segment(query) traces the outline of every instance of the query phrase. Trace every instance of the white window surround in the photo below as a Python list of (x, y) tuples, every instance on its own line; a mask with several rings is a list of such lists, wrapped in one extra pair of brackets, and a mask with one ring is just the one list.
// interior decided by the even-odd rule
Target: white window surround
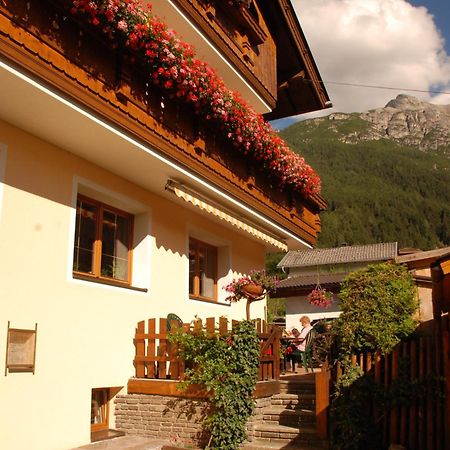
[(6, 167), (7, 145), (1, 142), (0, 143), (0, 219), (1, 217), (3, 200), (4, 186), (4, 181), (6, 169)]
[[(229, 306), (230, 302), (226, 300), (228, 294), (223, 288), (231, 281), (233, 273), (231, 269), (232, 264), (231, 257), (231, 243), (216, 235), (197, 227), (192, 226), (188, 226), (187, 230), (186, 247), (186, 256), (189, 254), (189, 238), (194, 238), (205, 243), (213, 246), (217, 248), (218, 269), (217, 272), (217, 304)], [(186, 264), (186, 296), (189, 300), (194, 302), (203, 300), (191, 299), (189, 296), (189, 257), (185, 256)]]
[[(70, 282), (85, 284), (96, 287), (107, 289), (125, 289), (119, 286), (115, 286), (76, 279), (73, 276), (73, 260), (77, 198), (78, 194), (82, 194), (98, 201), (125, 211), (134, 215), (133, 246), (131, 288), (144, 289), (149, 293), (150, 289), (151, 269), (150, 265), (151, 259), (151, 210), (146, 206), (128, 197), (113, 191), (89, 180), (79, 177), (74, 177), (72, 193), (72, 198), (69, 236), (68, 267), (68, 271), (67, 275)], [(135, 292), (139, 294), (146, 294), (146, 292), (132, 290), (129, 292)]]

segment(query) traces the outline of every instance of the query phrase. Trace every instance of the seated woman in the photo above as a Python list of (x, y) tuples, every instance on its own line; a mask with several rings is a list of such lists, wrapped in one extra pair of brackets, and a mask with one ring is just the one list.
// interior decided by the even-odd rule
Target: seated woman
[(307, 316), (302, 316), (299, 320), (302, 325), (301, 331), (295, 328), (292, 329), (290, 335), (292, 343), (291, 346), (293, 351), (288, 355), (287, 360), (291, 362), (292, 371), (295, 372), (295, 362), (305, 361), (304, 355), (306, 348), (306, 339), (308, 335), (313, 328), (311, 324), (310, 318)]

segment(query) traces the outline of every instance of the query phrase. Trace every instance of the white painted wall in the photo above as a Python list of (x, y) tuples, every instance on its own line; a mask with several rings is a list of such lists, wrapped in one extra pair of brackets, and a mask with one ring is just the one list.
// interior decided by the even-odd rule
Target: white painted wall
[[(33, 328), (37, 324), (36, 373), (11, 373), (1, 377), (0, 448), (11, 450), (63, 450), (89, 443), (91, 389), (101, 387), (123, 387), (134, 373), (133, 360), (134, 354), (133, 335), (138, 321), (154, 317), (164, 317), (170, 312), (178, 314), (184, 321), (190, 321), (197, 315), (203, 318), (225, 316), (235, 319), (245, 318), (245, 302), (229, 305), (225, 302), (226, 292), (220, 291), (221, 303), (214, 304), (190, 300), (188, 294), (188, 263), (187, 254), (189, 233), (193, 233), (220, 246), (222, 285), (231, 280), (233, 270), (242, 274), (264, 266), (265, 249), (263, 245), (196, 212), (192, 206), (182, 207), (20, 130), (0, 121), (0, 355), (6, 355), (7, 321), (15, 328)], [(133, 273), (136, 286), (149, 288), (147, 293), (72, 279), (72, 254), (76, 192), (81, 189), (108, 198), (137, 215), (138, 248)], [(252, 304), (252, 317), (263, 317), (265, 304), (264, 300)]]
[(286, 298), (286, 329), (289, 330), (294, 327), (297, 328), (301, 327), (299, 320), (301, 316), (306, 315), (313, 321), (314, 320), (336, 318), (340, 315), (339, 301), (335, 295), (334, 297), (333, 304), (328, 308), (322, 308), (309, 304), (305, 296), (301, 296), (297, 297), (292, 297)]

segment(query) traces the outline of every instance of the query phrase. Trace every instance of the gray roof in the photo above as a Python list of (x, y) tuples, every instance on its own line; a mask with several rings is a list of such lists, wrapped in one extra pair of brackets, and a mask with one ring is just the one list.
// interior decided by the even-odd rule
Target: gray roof
[(324, 265), (363, 262), (369, 262), (384, 261), (393, 259), (398, 255), (397, 242), (383, 243), (366, 245), (348, 246), (344, 246), (335, 248), (289, 251), (279, 263), (277, 267), (314, 267)]
[(290, 277), (280, 281), (279, 286), (278, 284), (277, 289), (295, 288), (305, 288), (309, 287), (313, 288), (317, 285), (319, 280), (321, 287), (326, 287), (339, 286), (340, 282), (347, 276), (347, 273), (340, 273), (336, 274), (321, 274), (318, 281), (317, 275), (301, 275)]

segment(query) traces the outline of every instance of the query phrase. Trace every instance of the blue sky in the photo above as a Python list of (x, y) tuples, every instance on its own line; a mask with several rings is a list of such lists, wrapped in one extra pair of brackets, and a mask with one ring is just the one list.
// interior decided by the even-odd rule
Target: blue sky
[(332, 109), (274, 122), (274, 128), (281, 128), (295, 121), (336, 112), (361, 112), (384, 106), (390, 100), (401, 94), (412, 95), (424, 101), (439, 104), (450, 104), (450, 54), (450, 0), (291, 0), (333, 105)]
[(434, 21), (441, 33), (445, 39), (446, 43), (445, 47), (448, 55), (450, 55), (450, 0), (409, 0), (410, 3), (415, 6), (423, 6), (427, 8), (430, 13), (434, 16)]

